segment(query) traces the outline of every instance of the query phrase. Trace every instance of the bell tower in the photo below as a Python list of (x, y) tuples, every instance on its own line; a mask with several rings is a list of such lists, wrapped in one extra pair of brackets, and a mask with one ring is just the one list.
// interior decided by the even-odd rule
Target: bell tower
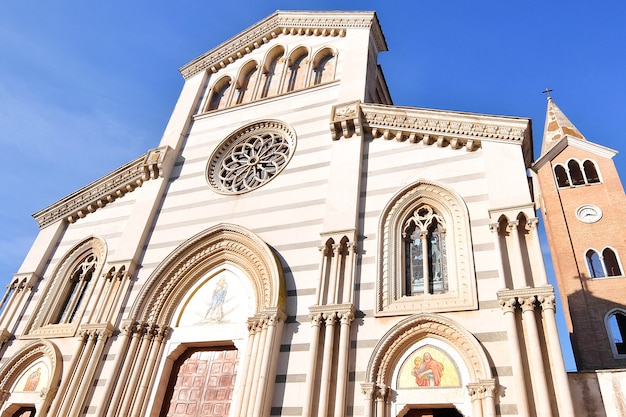
[(547, 108), (541, 155), (532, 167), (537, 184), (538, 201), (542, 213), (575, 358), (579, 370), (589, 370), (626, 367), (626, 278), (623, 264), (626, 260), (626, 242), (624, 232), (626, 217), (626, 197), (613, 160), (616, 151), (587, 140), (557, 106), (549, 96)]

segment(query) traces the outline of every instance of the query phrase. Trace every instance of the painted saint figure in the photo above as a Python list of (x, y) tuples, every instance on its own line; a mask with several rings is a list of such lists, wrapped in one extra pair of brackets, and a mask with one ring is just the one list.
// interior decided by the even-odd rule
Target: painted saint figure
[(213, 291), (209, 308), (205, 317), (208, 321), (218, 322), (222, 320), (224, 314), (223, 311), (223, 305), (225, 301), (227, 293), (228, 285), (223, 275), (219, 280), (215, 287)]
[(414, 361), (415, 368), (414, 366), (412, 373), (416, 380), (416, 384), (419, 386), (440, 386), (444, 368), (442, 364), (433, 358), (429, 352), (425, 352), (422, 358), (416, 357)]
[(39, 366), (36, 370), (29, 375), (24, 387), (24, 391), (34, 391), (36, 390), (40, 380), (41, 374), (41, 369)]

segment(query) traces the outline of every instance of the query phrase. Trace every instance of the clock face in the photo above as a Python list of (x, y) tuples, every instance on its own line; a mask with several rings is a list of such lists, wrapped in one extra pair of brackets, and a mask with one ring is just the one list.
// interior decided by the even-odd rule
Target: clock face
[(602, 212), (600, 208), (596, 206), (592, 205), (583, 205), (577, 209), (576, 214), (577, 218), (581, 221), (585, 223), (593, 223), (598, 221), (602, 216)]

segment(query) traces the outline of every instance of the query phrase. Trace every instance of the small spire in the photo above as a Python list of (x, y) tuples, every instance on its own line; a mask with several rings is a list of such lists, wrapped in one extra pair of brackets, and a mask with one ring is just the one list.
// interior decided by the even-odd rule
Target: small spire
[(542, 93), (546, 93), (548, 101), (541, 154), (545, 154), (550, 149), (560, 140), (566, 136), (568, 136), (583, 140), (587, 140), (558, 107), (551, 98), (550, 93), (553, 90), (547, 89)]

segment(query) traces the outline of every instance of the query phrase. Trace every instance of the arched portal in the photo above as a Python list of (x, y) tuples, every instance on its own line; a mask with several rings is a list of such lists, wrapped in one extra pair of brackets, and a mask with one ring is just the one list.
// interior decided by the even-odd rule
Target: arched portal
[(494, 400), (495, 384), (485, 353), (476, 339), (466, 330), (450, 319), (434, 314), (419, 314), (408, 318), (398, 323), (383, 336), (376, 347), (367, 368), (366, 380), (362, 385), (367, 402), (365, 415), (369, 417), (422, 416), (428, 416), (427, 412), (432, 411), (431, 415), (454, 416), (457, 411), (462, 415), (483, 416), (472, 410), (485, 410), (485, 415), (494, 415), (487, 410), (495, 411), (495, 404)]
[(60, 380), (62, 359), (59, 351), (55, 345), (46, 340), (38, 340), (29, 344), (11, 358), (0, 370), (0, 416), (5, 417), (17, 416), (22, 417), (34, 415), (45, 416), (53, 400)]
[[(196, 235), (179, 246), (157, 267), (141, 290), (125, 328), (126, 359), (118, 365), (120, 375), (107, 413), (115, 415), (141, 415), (158, 416), (169, 409), (177, 380), (194, 381), (202, 387), (213, 384), (222, 385), (226, 392), (231, 388), (233, 401), (228, 403), (186, 401), (192, 396), (207, 394), (203, 392), (179, 391), (175, 404), (185, 416), (207, 415), (203, 407), (233, 407), (235, 415), (245, 415), (249, 409), (261, 410), (260, 416), (269, 416), (276, 360), (273, 352), (278, 352), (284, 317), (285, 290), (281, 267), (271, 250), (259, 237), (243, 228), (232, 224), (220, 224)], [(207, 396), (222, 395), (212, 391)]]

